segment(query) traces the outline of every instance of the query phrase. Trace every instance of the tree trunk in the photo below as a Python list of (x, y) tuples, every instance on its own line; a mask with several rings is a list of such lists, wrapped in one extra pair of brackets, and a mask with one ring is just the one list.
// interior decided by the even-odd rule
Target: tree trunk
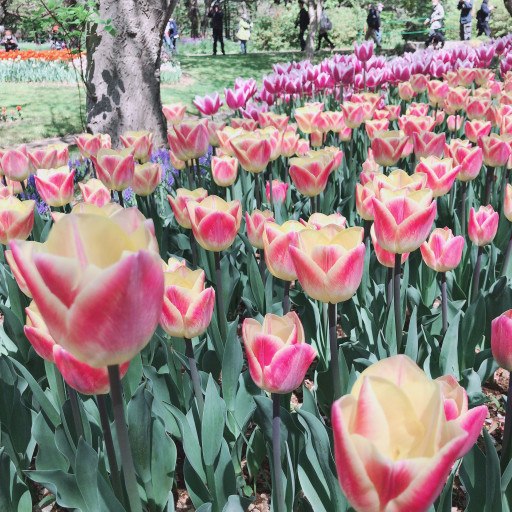
[(310, 22), (307, 39), (306, 41), (305, 56), (306, 59), (313, 59), (315, 48), (315, 43), (318, 30), (319, 21), (321, 17), (322, 10), (323, 4), (323, 0), (308, 0), (308, 11)]
[(0, 25), (4, 25), (4, 20), (7, 13), (7, 0), (0, 0)]
[(101, 19), (110, 20), (116, 33), (109, 34), (103, 25), (92, 25), (86, 44), (87, 58), (87, 130), (93, 133), (108, 133), (112, 138), (113, 146), (118, 145), (120, 135), (129, 130), (147, 130), (153, 132), (155, 145), (160, 146), (167, 144), (166, 131), (166, 121), (162, 111), (160, 92), (160, 72), (159, 65), (161, 45), (165, 28), (178, 0), (102, 0), (99, 4), (99, 15)]
[(504, 0), (504, 4), (505, 6), (511, 17), (512, 15), (512, 0)]
[(199, 11), (198, 4), (197, 0), (185, 0), (185, 7), (186, 7), (191, 26), (191, 38), (198, 38), (200, 34), (199, 33)]

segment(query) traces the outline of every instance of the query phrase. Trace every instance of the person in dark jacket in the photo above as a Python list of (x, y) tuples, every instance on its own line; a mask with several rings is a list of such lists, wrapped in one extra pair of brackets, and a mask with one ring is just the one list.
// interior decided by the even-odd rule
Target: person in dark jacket
[(0, 45), (4, 46), (6, 52), (19, 50), (18, 43), (16, 37), (13, 35), (11, 30), (6, 30), (4, 36), (0, 42)]
[(380, 13), (383, 8), (383, 4), (379, 2), (375, 8), (371, 3), (369, 7), (367, 19), (367, 30), (365, 36), (365, 40), (373, 39), (379, 48), (380, 47), (382, 34), (381, 31), (381, 20)]
[(299, 26), (299, 39), (301, 51), (305, 51), (306, 42), (304, 38), (304, 34), (308, 28), (310, 22), (308, 13), (304, 7), (304, 2), (299, 0), (298, 4), (300, 9), (295, 25), (295, 27)]
[(211, 26), (213, 30), (213, 55), (217, 55), (217, 42), (219, 42), (221, 46), (221, 50), (223, 55), (225, 55), (224, 45), (223, 38), (223, 11), (219, 8), (218, 4), (215, 3), (210, 9), (208, 13), (208, 17), (211, 18)]
[(489, 0), (483, 0), (480, 10), (477, 13), (477, 29), (478, 31), (477, 36), (484, 34), (488, 37), (490, 37), (490, 32), (489, 21), (491, 16), (491, 12), (496, 8), (488, 5)]
[(472, 16), (473, 0), (459, 0), (457, 8), (461, 11), (460, 20), (460, 40), (471, 40)]

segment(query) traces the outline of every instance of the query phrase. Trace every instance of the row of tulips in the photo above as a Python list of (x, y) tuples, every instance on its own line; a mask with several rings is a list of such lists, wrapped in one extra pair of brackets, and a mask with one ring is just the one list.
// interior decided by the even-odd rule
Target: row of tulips
[[(173, 480), (166, 480), (158, 496), (157, 446), (147, 467), (142, 463), (141, 446), (149, 454), (148, 436), (135, 437), (131, 413), (142, 398), (155, 404), (148, 414), (162, 449), (171, 449), (166, 431), (183, 444), (186, 460), (182, 472), (194, 506), (216, 510), (247, 509), (242, 486), (229, 484), (230, 474), (243, 477), (241, 444), (247, 443), (246, 464), (257, 472), (266, 441), (271, 459), (273, 510), (350, 510), (333, 479), (334, 466), (345, 497), (356, 511), (427, 511), (442, 491), (440, 508), (450, 503), (455, 461), (469, 452), (460, 475), (467, 489), (483, 455), (474, 445), (488, 413), (486, 407), (457, 382), (485, 381), (497, 367), (488, 354), (491, 342), (472, 318), (489, 301), (507, 297), (508, 279), (492, 284), (497, 236), (501, 212), (512, 221), (512, 186), (508, 182), (511, 149), (509, 96), (512, 80), (505, 52), (512, 40), (505, 38), (483, 49), (421, 54), (408, 63), (416, 71), (408, 76), (403, 63), (383, 64), (372, 56), (372, 45), (356, 47), (355, 56), (324, 61), (318, 68), (307, 63), (278, 65), (263, 83), (274, 104), (272, 113), (256, 101), (266, 99), (253, 80), (237, 80), (234, 91), (225, 91), (227, 106), (242, 113), (227, 126), (212, 119), (185, 120), (182, 105), (164, 106), (172, 166), (181, 172), (163, 210), (180, 226), (164, 223), (149, 201), (139, 203), (149, 219), (136, 208), (124, 208), (121, 192), (131, 186), (138, 196), (154, 198), (162, 173), (148, 162), (152, 150), (150, 132), (129, 133), (121, 140), (126, 149), (112, 149), (108, 135), (79, 136), (76, 143), (97, 177), (81, 185), (82, 199), (69, 214), (54, 211), (45, 242), (31, 201), (19, 201), (29, 173), (36, 173), (36, 185), (59, 172), (56, 162), (65, 156), (64, 148), (52, 148), (33, 155), (21, 148), (0, 152), (0, 169), (6, 180), (0, 223), (6, 258), (20, 291), (34, 300), (26, 309), (25, 335), (46, 364), (45, 373), (52, 392), (54, 363), (72, 390), (57, 392), (62, 407), (68, 394), (77, 434), (74, 449), (78, 455), (90, 433), (88, 412), (98, 407), (108, 461), (111, 502), (127, 510), (164, 510)], [(492, 350), (499, 364), (510, 370), (509, 343), (510, 317), (505, 300), (489, 312), (497, 317), (492, 326)], [(506, 478), (510, 447), (510, 424), (507, 420), (500, 467), (493, 462), (488, 436), (484, 429), (488, 478)], [(313, 393), (304, 385), (302, 406), (290, 415), (289, 396), (308, 376), (314, 380)], [(501, 53), (502, 82), (472, 64), (489, 60)], [(433, 305), (438, 285), (425, 285), (426, 268), (441, 273), (441, 314)], [(221, 105), (217, 94), (195, 101), (204, 115), (213, 116)], [(130, 387), (127, 428), (119, 380), (123, 374), (142, 391)], [(20, 369), (41, 409), (52, 412), (37, 382)], [(208, 175), (198, 172), (198, 162), (211, 145), (218, 148)], [(31, 478), (52, 486), (61, 476), (45, 474), (42, 456)], [(110, 429), (109, 404), (113, 413), (122, 468), (121, 479)], [(383, 78), (399, 84), (385, 95), (352, 90), (381, 87)], [(271, 395), (272, 403), (244, 379), (242, 341), (252, 382)], [(239, 341), (236, 333), (241, 302), (246, 310)], [(458, 333), (459, 323), (474, 351), (468, 354)], [(9, 305), (26, 302), (9, 289)], [(410, 102), (408, 87), (426, 102)], [(55, 196), (62, 195), (57, 177), (52, 178)], [(499, 263), (507, 275), (509, 250)], [(489, 267), (483, 283), (479, 272), (485, 261)], [(469, 239), (478, 249), (466, 247), (466, 225)], [(511, 229), (501, 222), (504, 240)], [(76, 486), (84, 485), (76, 467)], [(322, 75), (332, 68), (332, 83)], [(383, 280), (379, 265), (390, 270)], [(120, 204), (110, 202), (116, 190)], [(300, 484), (307, 502), (296, 492)], [(384, 74), (396, 68), (395, 79)], [(467, 221), (466, 201), (472, 206)], [(439, 316), (442, 328), (433, 327)]]

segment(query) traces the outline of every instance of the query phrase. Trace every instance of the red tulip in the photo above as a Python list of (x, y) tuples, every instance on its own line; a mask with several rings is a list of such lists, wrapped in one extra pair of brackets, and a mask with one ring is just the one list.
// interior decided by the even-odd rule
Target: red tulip
[(304, 330), (296, 312), (291, 312), (282, 317), (270, 314), (265, 315), (262, 325), (257, 320), (246, 318), (243, 323), (242, 332), (251, 377), (258, 387), (272, 393), (286, 394), (294, 390), (301, 384), (310, 365), (316, 356), (315, 349), (304, 341)]
[(423, 259), (426, 265), (437, 272), (446, 272), (457, 267), (460, 263), (464, 246), (464, 237), (460, 236), (454, 236), (451, 230), (448, 227), (435, 229), (431, 234), (428, 241), (423, 243), (420, 248)]
[(479, 210), (476, 213), (474, 208), (471, 208), (470, 212), (468, 228), (468, 236), (473, 243), (479, 247), (487, 245), (491, 243), (496, 235), (499, 221), (499, 216), (497, 212), (495, 212), (491, 205), (486, 206), (480, 206)]

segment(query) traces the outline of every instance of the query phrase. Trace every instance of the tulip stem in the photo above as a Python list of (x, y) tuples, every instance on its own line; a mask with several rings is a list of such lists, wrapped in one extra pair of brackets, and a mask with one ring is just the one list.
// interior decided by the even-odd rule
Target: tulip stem
[(311, 197), (310, 199), (311, 203), (311, 214), (314, 214), (316, 211), (315, 197)]
[(508, 179), (508, 170), (506, 164), (503, 168), (502, 178), (500, 188), (500, 208), (503, 208), (504, 204), (505, 198), (506, 187)]
[(188, 163), (186, 167), (187, 171), (188, 183), (189, 189), (192, 190), (195, 188), (195, 184), (191, 168), (192, 164), (191, 161), (188, 161)]
[(272, 437), (273, 451), (273, 462), (274, 478), (273, 487), (275, 491), (274, 495), (277, 502), (273, 508), (277, 512), (285, 512), (285, 507), (282, 478), (281, 455), (280, 423), (280, 394), (272, 393), (273, 409)]
[(196, 399), (200, 417), (201, 418), (203, 417), (204, 401), (200, 383), (199, 374), (197, 368), (193, 347), (192, 341), (188, 338), (184, 338), (186, 345), (186, 355), (188, 359), (190, 371), (194, 392)]
[(269, 162), (269, 186), (270, 206), (270, 211), (273, 211), (274, 202), (273, 197), (273, 177), (272, 166), (272, 162)]
[(284, 288), (283, 307), (283, 315), (285, 315), (290, 312), (290, 299), (289, 294), (291, 281), (285, 281), (284, 284)]
[(218, 312), (218, 318), (219, 326), (222, 338), (224, 344), (226, 340), (226, 324), (227, 320), (225, 310), (221, 272), (220, 263), (220, 252), (214, 252), (215, 269), (216, 277), (216, 282), (217, 288), (216, 293)]
[(143, 199), (145, 205), (146, 211), (146, 215), (149, 219), (150, 215), (150, 204), (147, 196), (144, 196)]
[(387, 312), (388, 314), (391, 307), (391, 306), (393, 295), (393, 268), (389, 267), (388, 266), (387, 277)]
[(471, 302), (475, 300), (477, 295), (479, 286), (480, 274), (481, 261), (483, 250), (483, 245), (478, 248), (478, 253), (475, 268), (472, 287)]
[(257, 209), (260, 209), (261, 207), (260, 193), (259, 186), (259, 175), (258, 173), (254, 173), (254, 187), (255, 193), (256, 205)]
[(506, 275), (508, 268), (512, 251), (512, 232), (511, 234), (507, 248), (501, 275), (504, 276)]
[(197, 267), (197, 250), (196, 245), (195, 238), (191, 229), (187, 231), (189, 231), (189, 239), (192, 255), (192, 264), (194, 269), (198, 268)]
[(110, 391), (112, 399), (115, 424), (123, 471), (126, 489), (128, 497), (130, 512), (140, 512), (142, 509), (138, 488), (130, 445), (125, 415), (124, 403), (121, 390), (121, 385), (119, 369), (119, 365), (109, 365), (108, 369), (110, 385)]
[(494, 179), (494, 168), (489, 166), (487, 169), (486, 177), (485, 190), (484, 200), (483, 204), (488, 205), (489, 203), (492, 191), (492, 187)]
[(446, 332), (448, 327), (448, 317), (447, 319), (448, 314), (447, 307), (448, 306), (447, 301), (446, 277), (446, 272), (441, 272), (441, 295), (442, 317), (442, 332), (443, 336)]
[(29, 197), (25, 186), (24, 181), (22, 181), (20, 182), (23, 193), (23, 196), (25, 200), (28, 200)]
[(78, 399), (76, 390), (68, 386), (68, 393), (70, 400), (73, 418), (75, 425), (76, 432), (79, 439), (81, 437), (85, 439), (81, 416), (78, 403)]
[(508, 464), (511, 458), (511, 452), (512, 444), (511, 446), (512, 423), (512, 379), (510, 379), (508, 388), (506, 409), (505, 416), (505, 422), (500, 462), (502, 471), (504, 471)]
[(123, 208), (124, 208), (124, 201), (122, 193), (122, 191), (117, 191), (118, 198), (120, 206)]
[(329, 329), (329, 338), (331, 357), (331, 372), (333, 380), (334, 400), (340, 398), (342, 394), (341, 389), (341, 382), (338, 353), (337, 334), (337, 304), (328, 303)]
[(394, 302), (395, 324), (397, 353), (399, 354), (400, 352), (402, 336), (402, 327), (400, 295), (401, 279), (401, 254), (395, 254), (394, 277)]
[(96, 395), (102, 429), (110, 470), (110, 478), (116, 497), (123, 503), (123, 493), (119, 470), (112, 437), (105, 398), (104, 394)]
[(467, 182), (463, 181), (462, 183), (461, 202), (461, 217), (460, 219), (462, 236), (465, 237), (466, 231), (466, 196)]
[(320, 194), (316, 196), (317, 204), (316, 210), (320, 213), (321, 212), (320, 199)]

